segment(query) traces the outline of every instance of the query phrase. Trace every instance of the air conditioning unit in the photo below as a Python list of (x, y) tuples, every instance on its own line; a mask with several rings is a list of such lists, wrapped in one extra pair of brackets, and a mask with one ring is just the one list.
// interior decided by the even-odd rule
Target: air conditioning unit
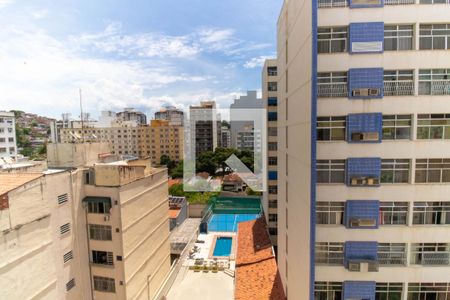
[(353, 132), (351, 136), (352, 141), (378, 141), (379, 139), (379, 133), (377, 132)]
[(372, 227), (376, 226), (376, 219), (364, 218), (360, 218), (356, 219), (351, 219), (350, 222), (350, 227)]
[(366, 177), (355, 177), (351, 178), (351, 186), (361, 186), (366, 185)]
[(361, 96), (366, 97), (370, 96), (369, 95), (369, 89), (365, 88), (361, 88), (363, 89), (356, 89), (352, 90), (352, 95), (355, 97)]
[(354, 5), (376, 5), (381, 4), (380, 0), (353, 0), (352, 3)]
[(369, 186), (373, 186), (381, 184), (380, 183), (379, 178), (374, 177), (370, 177), (365, 180), (367, 180), (366, 184)]
[(350, 261), (348, 264), (348, 270), (351, 272), (360, 272), (361, 270), (361, 262), (357, 261)]
[(375, 89), (371, 88), (373, 89), (369, 89), (369, 96), (379, 96), (380, 94), (380, 89)]
[(348, 264), (348, 270), (351, 272), (378, 272), (379, 270), (379, 263), (376, 261), (356, 260), (350, 260)]
[(379, 263), (374, 261), (373, 262), (369, 262), (368, 265), (368, 272), (378, 272), (379, 270)]

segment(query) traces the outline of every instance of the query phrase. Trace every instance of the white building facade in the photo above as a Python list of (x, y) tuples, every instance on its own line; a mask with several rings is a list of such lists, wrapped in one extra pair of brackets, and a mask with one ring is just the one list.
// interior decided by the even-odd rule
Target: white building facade
[(450, 69), (450, 2), (415, 0), (360, 1), (290, 1), (285, 1), (278, 24), (279, 130), (278, 256), (281, 275), (290, 299), (450, 299), (450, 214), (448, 194), (450, 190)]
[(8, 112), (0, 111), (0, 157), (15, 157), (17, 154), (17, 146), (15, 126), (15, 117), (13, 112)]

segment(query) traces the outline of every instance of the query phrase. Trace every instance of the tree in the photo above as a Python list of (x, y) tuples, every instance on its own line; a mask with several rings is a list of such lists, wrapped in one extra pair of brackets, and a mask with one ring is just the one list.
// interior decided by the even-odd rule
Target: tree
[(182, 178), (184, 173), (184, 162), (182, 161), (180, 161), (175, 167), (169, 170), (169, 174), (173, 177), (171, 178)]
[(214, 153), (214, 158), (213, 158), (218, 167), (222, 168), (222, 174), (225, 175), (225, 171), (227, 167), (226, 163), (225, 162), (230, 156), (234, 154), (237, 155), (238, 153), (239, 152), (235, 149), (231, 148), (216, 148), (215, 152)]
[(160, 158), (160, 165), (162, 165), (169, 166), (172, 162), (169, 156), (164, 154), (164, 156), (163, 154)]
[(217, 165), (214, 159), (214, 152), (210, 151), (206, 151), (206, 152), (201, 153), (197, 160), (196, 165), (197, 163), (196, 171), (199, 172), (206, 172), (211, 175), (214, 175), (217, 169)]

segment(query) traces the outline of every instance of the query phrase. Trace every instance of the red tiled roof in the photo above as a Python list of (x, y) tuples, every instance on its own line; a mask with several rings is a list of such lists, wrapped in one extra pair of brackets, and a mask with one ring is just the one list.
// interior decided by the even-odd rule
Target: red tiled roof
[(244, 181), (237, 175), (239, 174), (234, 173), (230, 173), (232, 174), (225, 175), (223, 179), (223, 181), (232, 182), (240, 182)]
[(265, 220), (262, 217), (256, 220), (238, 223), (238, 241), (236, 263), (236, 273), (235, 296), (235, 300), (283, 300), (286, 298), (277, 266), (275, 258), (272, 251), (271, 241), (267, 232)]

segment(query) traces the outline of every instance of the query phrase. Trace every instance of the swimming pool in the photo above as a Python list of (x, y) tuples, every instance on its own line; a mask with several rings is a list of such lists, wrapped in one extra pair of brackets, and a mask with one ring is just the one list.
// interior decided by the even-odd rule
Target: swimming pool
[(257, 214), (213, 214), (211, 218), (208, 223), (208, 231), (225, 232), (236, 232), (237, 230), (238, 223), (252, 220), (257, 219), (259, 215)]
[(231, 252), (232, 244), (232, 237), (217, 237), (216, 242), (214, 249), (213, 256), (222, 256), (220, 257), (226, 256), (230, 256)]

